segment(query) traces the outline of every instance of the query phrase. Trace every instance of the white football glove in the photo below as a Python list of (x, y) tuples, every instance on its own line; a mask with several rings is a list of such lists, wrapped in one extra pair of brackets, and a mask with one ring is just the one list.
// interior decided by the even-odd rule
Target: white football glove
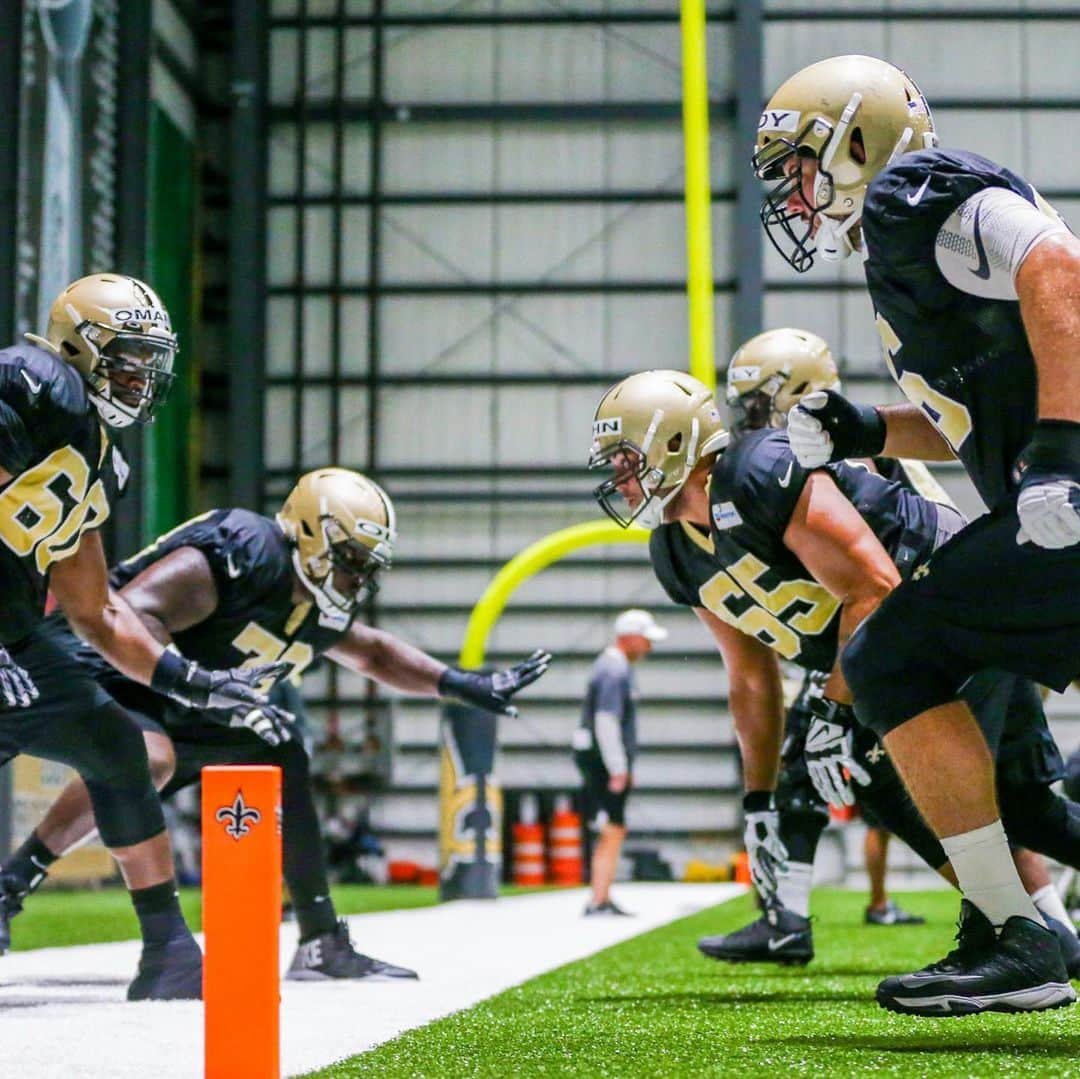
[(1060, 549), (1072, 546), (1080, 542), (1080, 484), (1065, 478), (1057, 478), (1033, 483), (1022, 488), (1018, 497), (1017, 510), (1021, 525), (1016, 541), (1021, 544), (1030, 541), (1041, 548)]
[(813, 413), (824, 408), (827, 400), (825, 391), (814, 391), (806, 396), (788, 412), (787, 428), (790, 445), (799, 464), (805, 468), (815, 468), (826, 464), (832, 459), (833, 447), (832, 437)]
[(779, 834), (779, 816), (775, 807), (765, 810), (745, 813), (744, 841), (748, 857), (751, 879), (761, 898), (766, 901), (775, 896), (777, 887), (777, 875), (787, 869), (788, 852)]
[(28, 707), (39, 696), (39, 692), (28, 672), (13, 660), (6, 648), (0, 645), (0, 710)]
[(290, 713), (276, 706), (267, 704), (255, 707), (242, 706), (229, 714), (228, 725), (234, 728), (245, 728), (249, 730), (269, 745), (276, 746), (292, 740), (295, 717)]
[[(838, 806), (852, 806), (855, 802), (851, 779), (865, 787), (872, 781), (870, 775), (855, 759), (853, 753), (853, 731), (849, 728), (820, 716), (814, 716), (808, 729), (805, 745), (804, 756), (809, 776), (817, 793), (828, 803)], [(851, 778), (844, 776), (845, 768)]]

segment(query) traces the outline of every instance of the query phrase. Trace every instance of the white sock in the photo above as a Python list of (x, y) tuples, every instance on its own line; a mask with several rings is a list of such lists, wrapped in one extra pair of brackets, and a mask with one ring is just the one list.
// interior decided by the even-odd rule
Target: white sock
[(1041, 919), (1032, 900), (1025, 891), (1014, 864), (1000, 818), (987, 826), (941, 839), (941, 843), (956, 873), (960, 888), (966, 898), (982, 911), (996, 928), (1000, 928), (1009, 917), (1016, 915), (1041, 923)]
[(1077, 935), (1077, 930), (1068, 913), (1054, 884), (1050, 883), (1032, 894), (1031, 898), (1038, 910), (1044, 915), (1055, 919)]
[(787, 864), (787, 871), (779, 874), (777, 880), (777, 895), (784, 907), (804, 918), (809, 916), (809, 907), (813, 868), (812, 864), (795, 862), (790, 859)]

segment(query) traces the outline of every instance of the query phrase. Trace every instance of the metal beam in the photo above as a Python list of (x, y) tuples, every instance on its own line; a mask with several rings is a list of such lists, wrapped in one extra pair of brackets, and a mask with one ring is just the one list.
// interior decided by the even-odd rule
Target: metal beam
[(0, 341), (5, 347), (15, 332), (15, 300), (17, 255), (15, 243), (17, 218), (19, 127), (21, 84), (22, 4), (10, 3), (0, 5), (0, 102), (4, 103), (0, 111)]
[(763, 329), (764, 258), (762, 229), (759, 216), (762, 187), (749, 166), (762, 105), (761, 92), (763, 77), (763, 0), (741, 0), (737, 5), (733, 39), (735, 85), (740, 88), (735, 110), (735, 131), (731, 146), (737, 195), (732, 232), (733, 264), (737, 269), (736, 291), (732, 314), (731, 331), (734, 338), (719, 349), (723, 357)]
[[(549, 11), (490, 13), (471, 13), (463, 12), (380, 14), (376, 11), (369, 15), (348, 15), (345, 20), (345, 26), (364, 28), (415, 28), (527, 26), (634, 25), (675, 25), (679, 17), (677, 12), (624, 10), (598, 11), (577, 11), (553, 8)], [(273, 29), (337, 26), (336, 15), (318, 16), (279, 16), (271, 19), (270, 24)], [(729, 6), (712, 9), (707, 16), (710, 21), (730, 21), (733, 15)]]
[[(132, 0), (118, 19), (118, 93), (116, 130), (123, 135), (116, 140), (116, 270), (140, 278), (146, 277), (149, 227), (149, 176), (151, 109), (151, 75), (152, 49), (146, 44), (154, 39), (151, 0)], [(123, 442), (123, 450), (131, 466), (133, 479), (128, 494), (115, 505), (110, 524), (109, 541), (110, 555), (122, 556), (140, 548), (143, 538), (143, 514), (146, 487), (154, 481), (144, 470), (146, 432), (137, 427)], [(193, 342), (181, 342), (181, 349), (193, 348)], [(185, 363), (183, 351), (178, 362)]]
[(243, 0), (232, 0), (233, 34), (231, 85), (230, 160), (231, 198), (229, 216), (230, 251), (229, 264), (229, 338), (236, 349), (230, 372), (228, 434), (231, 461), (230, 503), (255, 508), (261, 505), (262, 450), (265, 347), (265, 210), (264, 206), (265, 168), (266, 7)]

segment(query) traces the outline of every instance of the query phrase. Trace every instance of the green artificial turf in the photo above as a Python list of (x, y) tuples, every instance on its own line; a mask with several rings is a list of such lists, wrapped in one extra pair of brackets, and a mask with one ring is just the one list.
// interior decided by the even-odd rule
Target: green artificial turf
[[(139, 934), (137, 921), (126, 891), (117, 887), (97, 890), (71, 890), (51, 889), (37, 893), (28, 900), (24, 911), (12, 923), (13, 950), (105, 942), (137, 938)], [(331, 890), (340, 915), (428, 906), (437, 902), (437, 888), (408, 885), (381, 886), (359, 885), (339, 885)], [(201, 930), (201, 891), (196, 888), (183, 888), (181, 892), (181, 903), (189, 924), (194, 931)]]
[(929, 918), (925, 927), (868, 927), (861, 922), (865, 895), (822, 889), (814, 894), (816, 960), (805, 968), (724, 965), (701, 957), (694, 946), (699, 935), (734, 930), (755, 914), (748, 896), (666, 926), (554, 971), (346, 1061), (310, 1074), (321, 1079), (350, 1079), (360, 1076), (517, 1079), (532, 1077), (782, 1077), (786, 1075), (971, 1077), (1080, 1075), (1080, 1013), (1075, 1008), (1022, 1016), (990, 1015), (945, 1019), (918, 1019), (885, 1013), (873, 1001), (874, 986), (881, 977), (921, 967), (951, 949), (958, 900), (948, 891), (903, 895), (903, 906)]

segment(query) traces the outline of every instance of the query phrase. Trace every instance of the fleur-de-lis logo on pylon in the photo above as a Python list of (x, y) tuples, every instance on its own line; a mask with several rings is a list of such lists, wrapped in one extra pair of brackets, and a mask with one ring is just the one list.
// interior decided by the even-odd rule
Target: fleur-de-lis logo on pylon
[(238, 840), (250, 832), (252, 826), (260, 822), (262, 813), (257, 809), (246, 805), (243, 798), (242, 792), (239, 788), (231, 806), (222, 806), (215, 812), (216, 821), (225, 822), (225, 830), (227, 834)]

